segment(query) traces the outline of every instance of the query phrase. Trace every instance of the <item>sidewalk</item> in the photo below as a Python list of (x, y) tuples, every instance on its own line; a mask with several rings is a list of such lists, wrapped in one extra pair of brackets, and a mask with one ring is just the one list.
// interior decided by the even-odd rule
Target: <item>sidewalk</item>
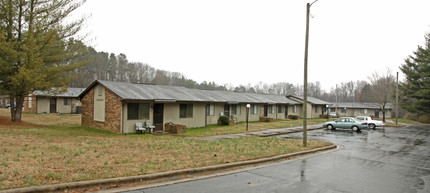
[[(296, 127), (277, 129), (268, 129), (261, 131), (250, 132), (246, 133), (232, 134), (221, 135), (202, 137), (198, 137), (195, 139), (208, 140), (212, 140), (227, 139), (244, 137), (251, 136), (266, 137), (278, 135), (282, 135), (292, 133), (300, 132), (304, 131), (302, 126), (298, 126)], [(309, 125), (307, 126), (307, 130), (315, 130), (323, 128), (323, 124), (316, 124), (314, 125)]]

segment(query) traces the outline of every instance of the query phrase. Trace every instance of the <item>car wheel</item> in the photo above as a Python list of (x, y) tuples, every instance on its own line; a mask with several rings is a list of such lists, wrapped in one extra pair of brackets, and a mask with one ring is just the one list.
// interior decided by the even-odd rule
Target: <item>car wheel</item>
[(369, 124), (369, 129), (375, 129), (377, 127), (373, 124)]
[(352, 129), (352, 130), (357, 132), (358, 130), (359, 132), (359, 128), (357, 126), (353, 126)]
[(333, 130), (335, 128), (331, 125), (327, 125), (327, 129), (329, 130)]

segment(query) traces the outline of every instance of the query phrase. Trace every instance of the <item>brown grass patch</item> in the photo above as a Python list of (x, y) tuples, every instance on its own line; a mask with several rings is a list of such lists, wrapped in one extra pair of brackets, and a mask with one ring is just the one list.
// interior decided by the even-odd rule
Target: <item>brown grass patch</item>
[(309, 147), (302, 147), (301, 140), (250, 137), (237, 139), (229, 139), (214, 141), (197, 140), (171, 136), (133, 135), (119, 135), (83, 127), (17, 128), (10, 128), (0, 127), (0, 189), (6, 189), (29, 186), (87, 180), (111, 178), (115, 177), (147, 174), (188, 168), (199, 167), (259, 158), (283, 154), (330, 145), (326, 142), (309, 141)]
[(10, 121), (10, 117), (0, 116), (0, 126), (7, 127), (33, 127), (36, 125), (23, 123), (12, 122)]

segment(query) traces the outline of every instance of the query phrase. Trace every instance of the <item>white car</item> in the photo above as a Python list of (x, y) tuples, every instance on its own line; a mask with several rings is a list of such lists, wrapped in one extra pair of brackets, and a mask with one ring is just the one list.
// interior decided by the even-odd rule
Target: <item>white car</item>
[(373, 120), (371, 117), (365, 116), (358, 116), (354, 118), (357, 119), (361, 121), (367, 122), (368, 124), (368, 128), (371, 129), (375, 129), (376, 127), (380, 127), (385, 126), (384, 122), (382, 121), (377, 120)]
[(339, 118), (339, 114), (336, 112), (330, 112), (330, 117), (333, 118)]

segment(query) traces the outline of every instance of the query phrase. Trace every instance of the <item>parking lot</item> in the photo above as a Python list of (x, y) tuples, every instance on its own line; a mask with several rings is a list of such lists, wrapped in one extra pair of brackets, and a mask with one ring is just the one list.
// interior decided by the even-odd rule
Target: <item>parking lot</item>
[[(324, 154), (280, 163), (261, 168), (219, 177), (182, 183), (155, 188), (145, 189), (144, 192), (260, 192), (388, 192), (430, 192), (430, 125), (414, 125), (409, 127), (395, 128), (387, 127), (374, 130), (365, 129), (360, 132), (338, 129), (334, 131), (323, 129), (308, 132), (308, 138), (332, 142), (343, 147), (336, 151)], [(277, 137), (294, 138), (301, 138), (301, 132)], [(144, 190), (137, 190), (132, 192), (141, 192)]]

